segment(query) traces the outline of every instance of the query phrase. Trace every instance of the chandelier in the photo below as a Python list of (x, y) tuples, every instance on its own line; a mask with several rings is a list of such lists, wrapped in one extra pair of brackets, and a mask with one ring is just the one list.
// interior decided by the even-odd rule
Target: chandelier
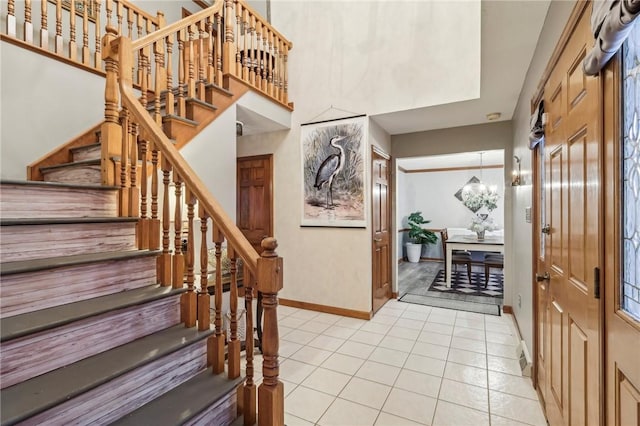
[(482, 174), (483, 170), (483, 156), (484, 152), (480, 152), (480, 177), (479, 182), (471, 183), (468, 184), (463, 187), (462, 194), (463, 203), (470, 209), (476, 212), (481, 209), (484, 208), (490, 212), (497, 207), (498, 194), (496, 185), (489, 186), (484, 183)]

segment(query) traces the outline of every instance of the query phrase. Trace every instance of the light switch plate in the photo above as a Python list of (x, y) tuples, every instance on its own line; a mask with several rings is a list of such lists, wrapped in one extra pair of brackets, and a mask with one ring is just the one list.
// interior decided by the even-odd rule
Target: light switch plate
[(531, 223), (532, 222), (531, 207), (526, 207), (525, 210), (525, 219), (527, 223)]

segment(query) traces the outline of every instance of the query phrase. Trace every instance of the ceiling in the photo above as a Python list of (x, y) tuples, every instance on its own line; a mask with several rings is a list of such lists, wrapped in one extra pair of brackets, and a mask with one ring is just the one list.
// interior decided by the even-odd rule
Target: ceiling
[(510, 120), (516, 105), (550, 4), (549, 0), (519, 1), (510, 1), (482, 0), (481, 11), (481, 83), (480, 98), (471, 100), (370, 116), (391, 135), (484, 123), (488, 122), (486, 114), (493, 112), (501, 112), (502, 116), (498, 121)]
[(439, 155), (424, 157), (418, 157), (397, 159), (396, 164), (401, 168), (407, 171), (414, 170), (436, 169), (462, 167), (480, 167), (481, 159), (483, 166), (504, 165), (504, 150), (490, 150), (488, 151), (482, 151), (482, 157), (479, 152), (470, 152), (455, 154)]

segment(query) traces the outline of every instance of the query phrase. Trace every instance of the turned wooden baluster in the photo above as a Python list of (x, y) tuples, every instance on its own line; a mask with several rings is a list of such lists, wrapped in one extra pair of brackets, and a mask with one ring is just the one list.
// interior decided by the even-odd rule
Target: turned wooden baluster
[(166, 38), (167, 51), (166, 70), (167, 91), (165, 101), (165, 109), (167, 115), (174, 115), (174, 104), (173, 81), (173, 60), (172, 62), (173, 54), (173, 35), (168, 35)]
[(278, 64), (277, 68), (278, 70), (277, 74), (278, 78), (277, 91), (277, 99), (282, 102), (283, 100), (283, 85), (284, 53), (284, 42), (278, 38)]
[(182, 252), (182, 205), (183, 203), (181, 193), (182, 195), (182, 181), (180, 176), (174, 172), (175, 198), (174, 229), (174, 252), (172, 270), (173, 268), (173, 276), (172, 278), (173, 288), (182, 288), (184, 283), (184, 256)]
[(25, 21), (23, 26), (24, 32), (24, 41), (30, 44), (33, 42), (33, 29), (31, 13), (31, 0), (25, 0)]
[(225, 30), (223, 50), (223, 73), (233, 74), (235, 70), (235, 55), (234, 32), (234, 28), (235, 20), (233, 19), (234, 15), (234, 4), (233, 0), (224, 0), (225, 12)]
[(262, 37), (261, 62), (261, 72), (262, 76), (261, 85), (260, 89), (266, 93), (267, 90), (269, 75), (270, 74), (268, 69), (269, 65), (269, 49), (268, 38), (269, 30), (267, 26), (263, 24)]
[(223, 295), (221, 255), (221, 247), (224, 240), (224, 236), (216, 223), (213, 223), (213, 240), (215, 247), (216, 270), (215, 277), (215, 297), (214, 301), (215, 309), (215, 335), (209, 339), (209, 347), (210, 363), (212, 366), (214, 374), (221, 374), (224, 370), (224, 365), (225, 357), (224, 353), (225, 339), (223, 332), (222, 313), (222, 295)]
[(230, 263), (230, 333), (228, 345), (228, 375), (229, 379), (234, 379), (240, 376), (240, 357), (241, 343), (238, 337), (237, 329), (238, 327), (237, 313), (238, 301), (237, 264), (237, 259), (235, 251), (232, 246), (228, 243), (227, 253)]
[(219, 12), (215, 14), (216, 36), (216, 47), (215, 51), (216, 71), (216, 79), (215, 83), (222, 88), (223, 82), (223, 76), (222, 53), (222, 41), (223, 37), (222, 32), (222, 16)]
[(77, 54), (76, 31), (76, 16), (75, 1), (70, 1), (69, 5), (70, 7), (70, 28), (69, 51), (69, 58), (74, 62), (77, 58)]
[(181, 117), (185, 117), (186, 116), (185, 112), (186, 106), (184, 90), (185, 86), (185, 30), (181, 29), (178, 33), (178, 58), (179, 62), (178, 67), (178, 80), (177, 103), (177, 115)]
[(129, 212), (128, 217), (139, 217), (140, 197), (139, 189), (137, 180), (138, 160), (138, 125), (130, 121), (130, 167), (129, 201), (128, 204)]
[[(146, 46), (144, 48), (137, 51), (138, 58), (138, 62), (137, 83), (142, 86), (145, 72), (145, 59), (148, 58), (149, 50)], [(142, 37), (143, 21), (142, 23), (143, 18), (141, 14), (137, 14), (137, 20), (136, 25), (137, 33), (137, 37), (140, 38)], [(133, 36), (131, 35), (133, 22), (132, 23), (133, 18), (131, 9), (128, 9), (129, 38), (133, 39)], [(144, 90), (142, 90), (142, 95), (144, 99), (143, 106), (146, 107), (146, 102), (147, 92)]]
[(207, 53), (205, 50), (205, 39), (207, 36), (205, 29), (205, 24), (204, 19), (198, 23), (198, 56), (198, 78), (196, 90), (198, 97), (201, 101), (205, 101), (206, 67)]
[(214, 35), (213, 30), (215, 25), (214, 22), (215, 17), (208, 17), (207, 20), (206, 29), (208, 36), (206, 43), (207, 43), (207, 83), (215, 83), (216, 74), (215, 70)]
[(210, 329), (210, 297), (208, 291), (208, 246), (207, 241), (208, 225), (209, 215), (203, 207), (202, 203), (199, 203), (199, 213), (201, 228), (200, 266), (200, 291), (197, 296), (198, 328), (201, 331)]
[(16, 37), (16, 28), (15, 5), (15, 0), (8, 0), (7, 25), (7, 34), (12, 37)]
[(245, 372), (245, 380), (243, 390), (242, 400), (244, 424), (245, 426), (254, 425), (256, 422), (257, 414), (256, 393), (257, 389), (254, 380), (254, 360), (253, 307), (254, 277), (245, 265), (243, 276), (243, 284), (245, 300), (245, 355), (246, 359)]
[(100, 48), (101, 48), (100, 31), (101, 27), (100, 23), (101, 9), (101, 5), (100, 0), (95, 0), (95, 6), (96, 10), (95, 19), (95, 46), (94, 61), (94, 65), (96, 69), (102, 69), (100, 57), (101, 57)]
[(151, 157), (152, 166), (151, 189), (151, 218), (149, 222), (149, 250), (158, 250), (160, 247), (160, 222), (158, 216), (158, 172), (159, 174), (158, 165), (158, 151), (154, 143), (152, 144)]
[(187, 53), (186, 55), (186, 59), (188, 62), (188, 69), (187, 92), (187, 97), (191, 98), (195, 98), (196, 83), (195, 64), (194, 65), (195, 57), (195, 41), (197, 36), (196, 31), (195, 25), (189, 26)]
[(274, 40), (274, 35), (271, 29), (268, 33), (268, 48), (269, 56), (267, 57), (268, 79), (267, 92), (270, 96), (275, 97), (274, 86), (274, 80), (275, 60), (276, 54)]
[(235, 75), (241, 78), (242, 76), (242, 71), (241, 56), (242, 48), (241, 43), (240, 36), (243, 32), (242, 23), (241, 24), (242, 6), (238, 0), (234, 0), (236, 17), (235, 18), (236, 23), (235, 28), (236, 28), (235, 35), (236, 46), (235, 51)]
[(194, 227), (194, 206), (196, 201), (195, 197), (189, 189), (185, 188), (185, 194), (187, 205), (187, 212), (188, 228), (186, 262), (186, 272), (187, 292), (182, 295), (183, 320), (186, 327), (194, 327), (197, 321), (196, 312), (196, 295), (194, 291), (194, 253), (195, 249), (194, 236), (195, 232)]
[(56, 24), (55, 47), (55, 53), (62, 55), (63, 53), (63, 47), (62, 24), (62, 6), (61, 1), (56, 1)]
[(123, 13), (123, 5), (121, 1), (118, 1), (117, 4), (116, 12), (117, 22), (117, 31), (119, 35), (122, 35), (122, 31)]
[(162, 126), (161, 107), (161, 92), (165, 89), (166, 73), (164, 66), (164, 46), (162, 41), (158, 41), (153, 44), (153, 48), (155, 60), (155, 73), (154, 96), (154, 121), (160, 126)]
[(250, 34), (250, 42), (249, 77), (249, 83), (255, 86), (256, 82), (256, 21), (256, 17), (251, 13)]
[(83, 10), (82, 19), (83, 27), (82, 62), (83, 64), (88, 66), (90, 63), (89, 36), (89, 21), (88, 17), (89, 11), (89, 0), (83, 0)]
[(288, 60), (288, 51), (289, 47), (286, 42), (284, 46), (283, 65), (283, 90), (282, 101), (284, 104), (288, 104), (288, 64), (287, 66)]
[(242, 23), (244, 29), (243, 34), (243, 47), (242, 72), (241, 77), (245, 82), (249, 82), (249, 43), (251, 35), (251, 30), (249, 18), (249, 13), (248, 9), (244, 8), (243, 10)]
[(141, 163), (140, 195), (140, 218), (138, 224), (138, 249), (149, 249), (149, 220), (147, 215), (148, 213), (148, 199), (147, 195), (148, 189), (148, 143), (144, 138), (139, 138), (139, 142)]
[(258, 390), (258, 425), (284, 425), (284, 389), (283, 384), (279, 379), (279, 363), (278, 359), (279, 339), (277, 316), (278, 292), (283, 288), (283, 259), (276, 254), (277, 243), (274, 238), (265, 238), (261, 243), (263, 251), (258, 261), (257, 277), (258, 289), (263, 295), (262, 301), (264, 312), (262, 349), (263, 357), (263, 381)]
[(48, 17), (48, 0), (41, 0), (41, 18), (40, 41), (40, 47), (44, 49), (48, 50), (48, 31), (47, 27), (48, 23), (47, 21)]
[(122, 132), (121, 137), (120, 176), (119, 174), (120, 182), (119, 211), (121, 217), (129, 217), (129, 189), (127, 186), (127, 175), (128, 157), (130, 141), (130, 120), (128, 110), (124, 107), (120, 113), (120, 121)]
[(263, 76), (262, 71), (263, 66), (262, 59), (263, 52), (262, 51), (262, 33), (263, 29), (262, 24), (260, 20), (256, 20), (256, 39), (255, 54), (256, 56), (254, 64), (256, 75), (254, 84), (259, 90), (262, 86), (262, 80)]
[(128, 32), (127, 37), (132, 40), (135, 38), (134, 35), (133, 28), (134, 20), (134, 16), (135, 12), (131, 9), (127, 7), (127, 26)]
[(112, 15), (113, 5), (113, 0), (106, 0), (105, 6), (106, 14), (106, 26), (111, 26)]
[(160, 283), (164, 286), (168, 286), (172, 284), (172, 257), (170, 249), (170, 219), (171, 221), (170, 203), (169, 199), (170, 195), (170, 175), (172, 168), (171, 164), (163, 156), (161, 159), (161, 167), (163, 175), (163, 187), (162, 228), (162, 254), (159, 258), (159, 267)]

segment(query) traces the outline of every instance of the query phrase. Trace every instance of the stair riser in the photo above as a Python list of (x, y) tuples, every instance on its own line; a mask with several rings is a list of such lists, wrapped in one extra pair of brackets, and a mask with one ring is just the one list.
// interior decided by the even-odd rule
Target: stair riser
[(199, 426), (222, 425), (226, 425), (232, 423), (237, 417), (237, 392), (234, 390), (225, 397), (221, 399), (193, 418), (186, 422), (185, 422), (183, 426)]
[(48, 270), (4, 276), (0, 288), (0, 314), (2, 318), (88, 299), (151, 285), (157, 282), (155, 270), (156, 266), (156, 256), (73, 266)]
[(211, 114), (215, 114), (215, 110), (212, 109), (195, 102), (191, 102), (187, 101), (186, 106), (186, 117), (190, 119), (199, 123), (205, 119), (210, 117)]
[(91, 160), (99, 160), (101, 157), (101, 146), (92, 146), (85, 148), (80, 149), (76, 149), (72, 151), (72, 157), (74, 162), (78, 161)]
[(50, 188), (25, 185), (17, 185), (3, 184), (0, 189), (0, 215), (4, 218), (31, 218), (88, 217), (117, 217), (117, 190), (98, 190), (71, 188)]
[(177, 324), (180, 322), (179, 296), (173, 296), (151, 302), (141, 306), (134, 306), (92, 317), (53, 329), (5, 342), (0, 346), (0, 371), (3, 378), (0, 387), (4, 388), (99, 353)]
[(196, 128), (194, 125), (175, 119), (168, 118), (163, 121), (163, 131), (171, 138), (176, 140), (179, 136), (188, 135), (189, 138), (197, 133)]
[(135, 222), (121, 222), (119, 223), (93, 223), (2, 226), (0, 230), (0, 255), (3, 262), (36, 259), (50, 257), (102, 252), (135, 250)]
[(93, 165), (89, 166), (70, 166), (58, 168), (53, 170), (43, 171), (44, 181), (53, 182), (79, 184), (91, 184), (100, 185), (102, 181), (101, 174), (101, 169), (99, 165)]
[(206, 367), (206, 339), (205, 339), (121, 376), (94, 389), (69, 400), (40, 414), (19, 423), (20, 425), (67, 424), (101, 425), (108, 424), (138, 408), (189, 379)]

